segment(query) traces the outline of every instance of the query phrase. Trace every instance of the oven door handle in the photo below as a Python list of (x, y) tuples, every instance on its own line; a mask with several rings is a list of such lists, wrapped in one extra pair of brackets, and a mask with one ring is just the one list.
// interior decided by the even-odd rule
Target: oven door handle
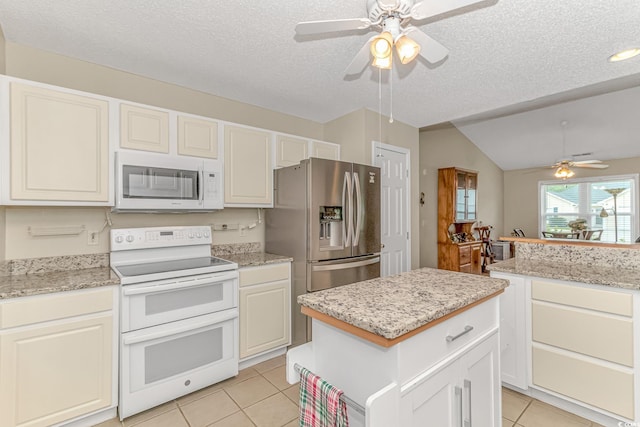
[(224, 281), (211, 281), (210, 278), (200, 278), (160, 285), (142, 287), (132, 288), (124, 287), (123, 292), (123, 296), (131, 296), (156, 293), (193, 287), (220, 285), (224, 284)]
[(238, 317), (238, 309), (234, 308), (202, 317), (206, 317), (198, 321), (190, 321), (185, 324), (175, 327), (171, 327), (171, 323), (163, 325), (163, 329), (152, 332), (139, 334), (135, 332), (129, 334), (125, 333), (122, 341), (124, 345), (129, 345), (149, 341), (196, 330), (200, 328), (212, 325), (236, 318)]

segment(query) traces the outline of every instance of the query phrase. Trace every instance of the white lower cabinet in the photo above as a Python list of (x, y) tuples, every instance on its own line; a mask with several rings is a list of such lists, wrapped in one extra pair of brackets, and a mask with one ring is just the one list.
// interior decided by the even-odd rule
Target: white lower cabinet
[(527, 349), (527, 338), (526, 334), (528, 319), (528, 313), (526, 301), (529, 283), (524, 277), (503, 273), (491, 272), (491, 277), (509, 280), (510, 284), (499, 297), (500, 301), (500, 356), (501, 378), (502, 382), (525, 390), (528, 386), (528, 363), (530, 359)]
[(4, 427), (22, 426), (29, 427), (48, 426), (79, 418), (116, 406), (114, 373), (116, 369), (114, 353), (115, 346), (114, 341), (116, 331), (113, 312), (114, 296), (114, 287), (104, 288), (11, 299), (0, 304), (0, 425)]
[(402, 426), (424, 426), (429, 425), (458, 427), (475, 425), (480, 426), (499, 426), (501, 418), (500, 403), (499, 351), (498, 334), (496, 333), (434, 371), (417, 380), (418, 385), (402, 397), (401, 401), (403, 418)]
[(605, 425), (619, 422), (640, 423), (640, 401), (637, 397), (640, 387), (640, 344), (638, 340), (640, 328), (640, 291), (627, 289), (496, 272), (491, 272), (491, 277), (507, 279), (511, 284), (500, 297), (501, 378), (503, 383), (517, 388), (524, 393)]
[(633, 307), (633, 295), (625, 292), (532, 279), (531, 287), (532, 385), (557, 393), (630, 420), (637, 420), (634, 382), (638, 379), (634, 358)]
[(239, 274), (240, 297), (239, 299), (240, 359), (244, 359), (287, 346), (290, 342), (290, 290), (291, 286), (290, 271), (290, 262), (257, 267), (241, 268)]

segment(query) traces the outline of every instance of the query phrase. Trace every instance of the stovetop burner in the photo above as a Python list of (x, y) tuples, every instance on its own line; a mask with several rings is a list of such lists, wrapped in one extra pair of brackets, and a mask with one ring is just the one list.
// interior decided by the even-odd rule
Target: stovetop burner
[(203, 268), (211, 267), (228, 266), (232, 269), (234, 263), (215, 257), (204, 257), (202, 258), (196, 258), (145, 263), (129, 265), (124, 265), (113, 267), (124, 277), (132, 277), (153, 274)]
[(158, 227), (123, 229), (115, 229), (111, 231), (111, 248), (110, 265), (121, 280), (123, 285), (169, 279), (193, 275), (214, 273), (238, 269), (237, 264), (226, 260), (211, 256), (211, 246), (212, 240), (210, 226), (182, 226), (180, 227)]

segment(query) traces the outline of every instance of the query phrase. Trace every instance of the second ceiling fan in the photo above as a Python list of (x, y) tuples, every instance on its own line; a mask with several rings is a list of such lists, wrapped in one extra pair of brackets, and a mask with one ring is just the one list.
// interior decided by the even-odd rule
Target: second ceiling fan
[(360, 18), (301, 22), (296, 25), (295, 30), (298, 35), (307, 35), (376, 28), (381, 30), (380, 34), (369, 39), (356, 55), (345, 71), (347, 75), (361, 73), (368, 63), (382, 69), (391, 69), (394, 48), (402, 64), (409, 63), (419, 55), (431, 63), (436, 63), (446, 58), (449, 52), (447, 48), (417, 28), (408, 24), (412, 21), (419, 21), (476, 3), (483, 0), (425, 0), (417, 2), (413, 0), (367, 0), (368, 18)]

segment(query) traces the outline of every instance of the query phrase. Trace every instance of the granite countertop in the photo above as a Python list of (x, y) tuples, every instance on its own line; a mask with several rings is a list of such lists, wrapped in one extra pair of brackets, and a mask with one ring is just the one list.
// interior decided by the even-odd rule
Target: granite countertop
[(260, 266), (268, 264), (294, 261), (293, 258), (262, 252), (250, 252), (248, 253), (239, 253), (219, 255), (220, 258), (237, 263), (240, 268), (245, 267)]
[(511, 259), (488, 265), (487, 268), (491, 271), (553, 279), (592, 284), (608, 286), (633, 290), (640, 290), (640, 269), (625, 268), (618, 266), (606, 266), (590, 264), (568, 263), (557, 261), (549, 261), (537, 259), (527, 259), (511, 258)]
[(120, 282), (117, 276), (113, 273), (109, 267), (97, 267), (75, 270), (37, 273), (31, 274), (24, 274), (5, 276), (0, 277), (0, 300), (49, 293), (67, 291), (111, 285), (119, 285)]
[(427, 268), (423, 268), (398, 275), (374, 279), (299, 296), (298, 301), (301, 305), (388, 339), (394, 339), (423, 326), (448, 314), (501, 291), (508, 286), (508, 281), (476, 275)]

